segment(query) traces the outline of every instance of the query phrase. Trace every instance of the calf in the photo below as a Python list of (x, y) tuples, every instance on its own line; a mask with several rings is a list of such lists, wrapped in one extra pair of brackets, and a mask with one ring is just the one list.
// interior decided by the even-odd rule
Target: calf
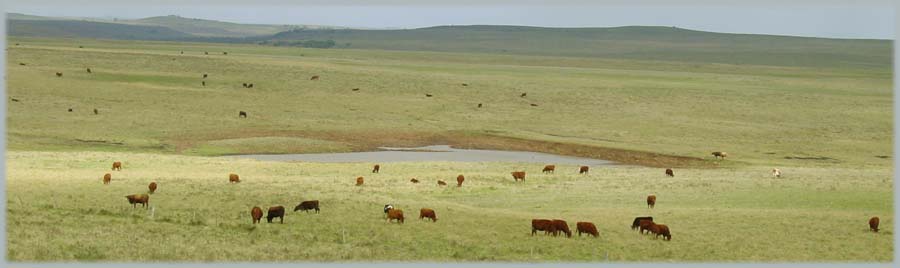
[(273, 206), (275, 207), (271, 207), (268, 209), (267, 218), (267, 222), (272, 224), (272, 220), (277, 217), (280, 218), (280, 222), (283, 224), (283, 219), (285, 211), (285, 208), (282, 206)]
[(294, 211), (302, 210), (308, 213), (310, 209), (311, 210), (315, 210), (316, 214), (318, 214), (320, 210), (319, 207), (319, 201), (317, 200), (312, 200), (308, 201), (304, 201), (297, 205), (294, 209)]
[(364, 181), (364, 178), (361, 176), (356, 179), (356, 186), (360, 186), (363, 185)]
[(713, 152), (711, 153), (715, 158), (719, 158), (720, 157), (724, 159), (726, 156), (727, 158), (727, 153), (725, 152)]
[(525, 174), (526, 175), (524, 171), (518, 171), (514, 172), (511, 172), (512, 175), (514, 179), (514, 181), (517, 181), (521, 179), (524, 183), (525, 178)]
[(152, 182), (148, 185), (149, 191), (149, 193), (153, 194), (157, 188), (157, 184), (156, 182)]
[(634, 220), (632, 225), (631, 228), (633, 230), (637, 229), (639, 227), (640, 221), (645, 220), (653, 221), (653, 217), (636, 217)]
[(436, 215), (434, 210), (427, 208), (422, 208), (420, 211), (419, 219), (428, 218), (432, 220), (434, 222), (436, 222)]
[(412, 178), (410, 181), (413, 183), (419, 183), (419, 180), (415, 179), (417, 178)]
[(252, 223), (255, 224), (259, 223), (263, 215), (261, 208), (257, 207), (253, 207), (251, 210)]
[(389, 209), (387, 213), (387, 221), (390, 222), (393, 220), (397, 220), (399, 224), (402, 224), (404, 221), (403, 211), (399, 209)]
[(132, 194), (125, 197), (128, 199), (129, 203), (133, 205), (133, 208), (136, 208), (136, 204), (140, 203), (143, 207), (147, 208), (146, 207), (149, 203), (149, 195), (145, 194)]
[(117, 170), (121, 171), (122, 167), (122, 163), (120, 162), (114, 162), (112, 165), (112, 170)]
[(670, 177), (674, 177), (674, 173), (672, 169), (667, 168), (665, 171), (665, 174)]
[(871, 230), (874, 232), (878, 232), (879, 230), (879, 224), (880, 220), (879, 217), (872, 217), (869, 221), (869, 225)]
[(106, 173), (103, 178), (103, 184), (105, 184), (105, 185), (110, 183), (111, 179), (111, 175), (110, 173)]
[(545, 235), (553, 231), (552, 225), (553, 227), (552, 221), (547, 219), (533, 219), (532, 222), (532, 236), (538, 231), (544, 231)]
[(594, 224), (590, 222), (577, 222), (576, 225), (578, 234), (580, 237), (582, 233), (586, 233), (595, 237), (595, 238), (599, 236), (599, 234)]
[(380, 169), (380, 165), (377, 164), (373, 166), (372, 174), (373, 173), (379, 173)]
[(233, 173), (229, 174), (229, 182), (232, 183), (239, 183), (240, 181), (239, 176), (236, 174)]
[(554, 231), (553, 235), (555, 236), (560, 232), (565, 233), (568, 238), (572, 238), (572, 234), (568, 226), (566, 221), (557, 219), (554, 219), (552, 222)]
[(458, 185), (456, 186), (461, 187), (465, 179), (465, 178), (461, 173), (459, 176), (458, 174), (457, 181)]
[(589, 167), (587, 166), (581, 166), (579, 169), (579, 174), (587, 174), (589, 171)]
[(437, 183), (439, 186), (445, 186), (447, 185), (446, 182), (442, 181), (443, 180), (438, 180)]
[(554, 173), (555, 169), (555, 165), (547, 165), (543, 168), (542, 172), (545, 173)]
[(654, 208), (656, 200), (656, 196), (654, 195), (648, 195), (647, 200), (647, 204), (650, 209)]

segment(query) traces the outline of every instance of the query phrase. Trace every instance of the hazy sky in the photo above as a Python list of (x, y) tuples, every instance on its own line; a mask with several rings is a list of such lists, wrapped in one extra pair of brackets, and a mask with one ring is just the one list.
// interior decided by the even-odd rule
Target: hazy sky
[(618, 1), (596, 2), (570, 1), (547, 4), (542, 1), (465, 1), (455, 4), (421, 1), (414, 2), (394, 1), (302, 1), (289, 3), (275, 0), (263, 0), (251, 5), (239, 2), (211, 2), (171, 1), (139, 2), (127, 6), (120, 1), (79, 1), (77, 5), (64, 1), (33, 1), (25, 3), (6, 3), (6, 11), (38, 15), (59, 16), (136, 18), (165, 15), (171, 15), (245, 23), (284, 24), (307, 24), (378, 28), (411, 28), (444, 25), (496, 24), (559, 27), (606, 27), (632, 25), (660, 25), (719, 32), (772, 34), (825, 37), (893, 39), (895, 34), (895, 8), (891, 1), (860, 1), (850, 2), (838, 1), (796, 2), (786, 5), (771, 1), (747, 3), (731, 1), (705, 2), (701, 1), (681, 2), (677, 5), (672, 1), (659, 2), (647, 1), (622, 2)]

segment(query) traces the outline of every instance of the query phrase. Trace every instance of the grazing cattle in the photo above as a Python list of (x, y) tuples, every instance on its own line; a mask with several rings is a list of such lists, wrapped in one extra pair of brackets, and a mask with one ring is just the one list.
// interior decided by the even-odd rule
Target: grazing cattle
[(393, 210), (393, 206), (390, 204), (386, 204), (384, 207), (384, 213), (387, 214), (392, 208)]
[(665, 171), (665, 173), (667, 176), (674, 177), (674, 171), (671, 169), (667, 168)]
[(201, 81), (201, 85), (205, 87), (205, 83), (206, 85), (205, 81)]
[(184, 54), (184, 52), (182, 51), (180, 51), (180, 54)]
[(233, 173), (229, 174), (229, 182), (232, 183), (237, 183), (241, 182), (238, 175)]
[(73, 112), (73, 108), (69, 108), (68, 111), (69, 112)]
[(666, 225), (660, 224), (655, 224), (651, 223), (649, 230), (652, 233), (654, 233), (656, 238), (660, 237), (658, 236), (663, 236), (664, 240), (670, 241), (671, 239), (671, 235), (669, 229)]
[(569, 228), (566, 221), (557, 219), (555, 219), (552, 221), (554, 233), (552, 234), (555, 236), (560, 232), (565, 233), (568, 238), (572, 238), (572, 233)]
[(110, 173), (106, 173), (103, 178), (103, 184), (105, 184), (105, 185), (110, 183), (111, 181), (111, 175)]
[(632, 225), (631, 228), (633, 230), (637, 229), (640, 225), (640, 221), (645, 220), (653, 221), (653, 217), (636, 217), (634, 220)]
[(93, 109), (94, 114), (97, 115), (99, 113), (98, 109), (94, 108), (96, 109)]
[(311, 200), (309, 201), (304, 201), (297, 205), (294, 209), (294, 211), (302, 210), (303, 211), (309, 212), (309, 210), (314, 210), (318, 214), (320, 209), (319, 208), (319, 201), (317, 200)]
[(870, 229), (874, 232), (878, 232), (879, 230), (879, 224), (880, 220), (879, 217), (872, 217), (869, 221), (869, 225)]
[(579, 169), (579, 174), (585, 174), (589, 172), (589, 166), (581, 166)]
[(432, 97), (434, 95), (430, 94), (425, 94), (427, 98), (428, 97)]
[(461, 173), (459, 176), (458, 174), (457, 181), (458, 185), (456, 186), (461, 187), (465, 179), (465, 178)]
[(519, 96), (522, 97), (523, 97), (523, 98), (527, 96), (527, 93), (523, 93)]
[(202, 74), (202, 78), (207, 78), (208, 76), (208, 74)]
[(20, 62), (19, 65), (24, 66), (26, 66), (26, 63), (24, 63)]
[(377, 165), (374, 165), (372, 172), (373, 173), (379, 173), (380, 169), (380, 165), (376, 164)]
[(537, 104), (534, 103), (530, 104), (531, 106), (536, 107), (539, 105)]
[(56, 72), (56, 76), (58, 77), (62, 77), (63, 75), (64, 74), (60, 72)]
[(544, 231), (545, 235), (553, 231), (553, 224), (551, 220), (545, 219), (533, 219), (532, 222), (532, 236), (538, 231)]
[(205, 51), (204, 54), (206, 55), (210, 54), (209, 53)]
[(781, 173), (780, 169), (776, 168), (772, 169), (772, 175), (775, 177), (779, 177), (780, 179)]
[(112, 164), (112, 170), (117, 170), (121, 171), (122, 167), (122, 163), (117, 161)]
[(259, 223), (263, 215), (261, 208), (257, 207), (253, 207), (251, 210), (252, 223), (255, 224)]
[(249, 83), (248, 86), (248, 88), (253, 88), (254, 84), (253, 83)]
[(483, 104), (482, 106), (482, 103), (479, 103), (477, 107), (480, 108), (482, 108)]
[(415, 179), (417, 178), (412, 178), (410, 181), (413, 183), (419, 183), (419, 180)]
[(654, 208), (656, 201), (656, 196), (654, 195), (648, 195), (647, 198), (647, 204), (650, 209)]
[(317, 75), (315, 75), (311, 77), (310, 80), (318, 80), (319, 78), (319, 76)]
[(726, 156), (727, 158), (727, 153), (725, 152), (713, 152), (711, 153), (715, 158), (719, 158), (720, 157), (724, 159)]
[(10, 98), (11, 101), (15, 102), (19, 102), (21, 100), (14, 98)]
[(387, 221), (390, 222), (393, 220), (397, 220), (401, 225), (404, 221), (403, 211), (399, 209), (393, 209), (393, 208), (387, 211)]
[(525, 178), (525, 174), (526, 175), (524, 171), (516, 171), (511, 173), (514, 179), (514, 181), (517, 181), (521, 179), (524, 183)]
[(275, 207), (271, 207), (268, 209), (267, 218), (267, 222), (272, 224), (272, 220), (277, 217), (280, 218), (280, 223), (284, 224), (283, 223), (283, 219), (285, 212), (285, 208), (282, 206), (273, 206)]
[(87, 73), (92, 73), (91, 69), (90, 68), (86, 68)]
[(157, 184), (156, 182), (152, 182), (148, 185), (149, 193), (153, 194), (153, 192), (154, 194), (157, 188)]
[(145, 207), (150, 204), (149, 203), (149, 195), (145, 194), (132, 194), (125, 197), (128, 199), (129, 203), (133, 205), (133, 208), (136, 208), (136, 204), (140, 203), (144, 207)]
[(656, 224), (651, 220), (641, 220), (639, 223), (639, 232), (643, 235), (645, 230), (649, 232), (648, 233), (650, 232), (650, 228)]
[(239, 118), (247, 118), (247, 112), (243, 111), (239, 111)]
[(223, 52), (222, 51), (223, 55), (228, 55), (228, 53), (227, 52)]
[(354, 91), (358, 91), (361, 89), (357, 88), (354, 88), (350, 90)]
[(439, 186), (445, 186), (447, 185), (446, 182), (442, 181), (443, 180), (438, 180), (437, 183)]
[(596, 228), (594, 224), (590, 222), (577, 222), (576, 225), (577, 232), (580, 237), (582, 233), (586, 233), (595, 237), (595, 238), (599, 236), (599, 233)]
[(361, 176), (356, 179), (356, 186), (360, 186), (363, 185), (364, 181), (364, 178)]
[(420, 211), (419, 219), (428, 218), (432, 220), (434, 222), (436, 222), (436, 215), (434, 210), (427, 208), (422, 208)]
[(547, 165), (543, 168), (542, 172), (545, 173), (554, 173), (555, 169), (555, 165)]
[(463, 83), (460, 85), (464, 86), (468, 86), (468, 84), (467, 83)]
[(247, 88), (247, 83), (242, 83), (242, 87)]

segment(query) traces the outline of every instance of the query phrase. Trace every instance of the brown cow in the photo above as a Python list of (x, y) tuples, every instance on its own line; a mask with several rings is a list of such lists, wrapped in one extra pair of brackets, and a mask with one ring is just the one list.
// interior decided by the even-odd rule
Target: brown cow
[(364, 182), (364, 178), (361, 176), (356, 179), (356, 186), (364, 185), (363, 184)]
[(133, 205), (133, 208), (136, 208), (136, 204), (140, 203), (144, 207), (146, 208), (149, 203), (149, 195), (145, 194), (132, 194), (125, 197), (128, 199), (129, 203)]
[(480, 108), (482, 108), (483, 104), (481, 103), (479, 103), (477, 107)]
[(103, 178), (103, 184), (109, 184), (111, 180), (111, 175), (110, 173), (106, 173)]
[(263, 215), (261, 208), (257, 207), (253, 207), (251, 211), (252, 223), (255, 224), (259, 223)]
[(239, 118), (247, 118), (247, 113), (244, 111), (239, 111)]
[(249, 88), (253, 88), (254, 86), (254, 84), (253, 83), (249, 83), (247, 87)]
[(87, 73), (92, 73), (91, 69), (90, 68), (86, 68)]
[(463, 83), (460, 85), (464, 86), (468, 86), (468, 84), (467, 83)]
[(247, 88), (247, 83), (242, 83), (242, 87)]
[(647, 204), (650, 209), (654, 208), (656, 200), (656, 196), (651, 194), (652, 195), (648, 195), (647, 200)]
[(410, 181), (413, 183), (419, 183), (419, 180), (415, 179), (417, 178), (412, 178)]
[(639, 232), (643, 235), (645, 230), (649, 232), (652, 225), (653, 227), (654, 223), (652, 220), (640, 220), (639, 225)]
[(523, 93), (519, 96), (522, 97), (526, 97), (527, 95), (527, 93)]
[(555, 219), (552, 221), (554, 233), (552, 234), (555, 236), (560, 232), (561, 232), (565, 233), (568, 238), (572, 238), (572, 234), (568, 226), (566, 221), (557, 219)]
[(577, 232), (580, 237), (582, 233), (586, 233), (595, 237), (595, 238), (599, 236), (599, 233), (596, 228), (594, 224), (590, 222), (578, 222), (576, 223), (577, 231)]
[(533, 103), (529, 104), (534, 107), (537, 107), (539, 105), (534, 103)]
[(878, 232), (879, 230), (879, 224), (880, 220), (879, 217), (872, 217), (869, 221), (869, 225), (871, 230), (875, 232)]
[(202, 74), (202, 78), (207, 78), (208, 76), (208, 74)]
[(427, 98), (428, 97), (432, 97), (434, 95), (430, 94), (425, 94)]
[(420, 210), (420, 214), (419, 219), (427, 218), (431, 219), (434, 222), (436, 222), (436, 215), (434, 210), (427, 208), (423, 208)]
[(94, 108), (96, 109), (93, 109), (94, 114), (97, 115), (99, 113), (98, 109)]
[(674, 173), (672, 169), (668, 168), (665, 171), (665, 173), (667, 176), (674, 177)]
[(579, 174), (585, 174), (589, 172), (589, 166), (581, 166), (579, 169)]
[(294, 211), (298, 211), (298, 210), (307, 212), (308, 213), (310, 209), (311, 210), (315, 210), (316, 214), (318, 214), (320, 210), (319, 205), (319, 201), (317, 200), (312, 200), (308, 201), (303, 201), (294, 208)]
[(526, 175), (524, 171), (516, 171), (511, 173), (514, 179), (514, 181), (518, 181), (520, 178), (524, 183), (525, 178), (525, 174)]
[(272, 220), (277, 217), (280, 218), (280, 221), (283, 225), (283, 219), (285, 212), (285, 208), (282, 206), (273, 206), (275, 207), (271, 207), (268, 209), (267, 218), (267, 222), (272, 224)]
[(311, 77), (310, 80), (318, 80), (319, 78), (319, 76), (317, 75), (315, 75)]
[(439, 186), (445, 186), (447, 185), (446, 182), (442, 181), (443, 180), (438, 180), (437, 183)]
[(229, 174), (229, 182), (232, 183), (237, 183), (241, 182), (238, 175), (233, 173)]
[(725, 152), (713, 152), (711, 153), (715, 158), (719, 158), (720, 157), (724, 159), (726, 156), (727, 158), (727, 153)]
[(555, 169), (555, 165), (547, 165), (543, 168), (542, 172), (545, 173), (554, 173)]
[(122, 163), (120, 162), (114, 162), (112, 165), (112, 170), (119, 170), (119, 172), (122, 168)]
[(149, 189), (149, 193), (154, 194), (157, 188), (157, 183), (155, 182), (151, 182), (148, 187)]
[(387, 220), (389, 223), (393, 220), (396, 219), (401, 225), (404, 221), (403, 211), (399, 209), (391, 209), (389, 210), (388, 211), (388, 216)]
[(205, 87), (205, 83), (206, 85), (205, 81), (201, 81), (201, 85)]
[(373, 173), (379, 173), (380, 169), (380, 165), (376, 164), (377, 165), (374, 165), (372, 172)]
[(63, 75), (64, 74), (60, 72), (56, 72), (56, 76), (58, 77), (62, 77)]
[(457, 181), (458, 185), (456, 186), (461, 187), (465, 179), (465, 178), (461, 173), (459, 176), (458, 174)]
[(660, 224), (652, 224), (649, 229), (650, 232), (654, 233), (656, 238), (660, 237), (658, 236), (663, 236), (664, 240), (670, 241), (671, 239), (671, 235), (669, 229), (666, 225)]
[(645, 220), (653, 221), (653, 218), (651, 217), (636, 217), (634, 220), (632, 225), (631, 228), (633, 230), (637, 229), (639, 227), (640, 221)]
[(359, 88), (354, 88), (350, 90), (354, 91), (358, 91), (361, 89)]
[(532, 236), (538, 231), (544, 231), (545, 235), (553, 231), (552, 225), (553, 227), (552, 221), (547, 219), (533, 219), (532, 222)]

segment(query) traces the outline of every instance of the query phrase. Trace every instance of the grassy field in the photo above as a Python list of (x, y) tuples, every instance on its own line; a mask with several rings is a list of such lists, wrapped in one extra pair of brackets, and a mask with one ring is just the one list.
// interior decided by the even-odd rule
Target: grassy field
[[(7, 182), (8, 256), (11, 261), (95, 260), (136, 261), (298, 261), (410, 261), (892, 261), (893, 238), (891, 69), (849, 64), (794, 67), (779, 65), (728, 65), (713, 60), (688, 62), (623, 59), (365, 50), (327, 50), (215, 44), (69, 39), (11, 38), (7, 56), (7, 95), (20, 101), (7, 103)], [(540, 165), (497, 163), (401, 163), (384, 165), (381, 175), (368, 173), (371, 163), (349, 164), (276, 163), (218, 157), (229, 154), (363, 151), (380, 146), (414, 146), (448, 143), (460, 147), (526, 150), (609, 159), (640, 166), (597, 168), (588, 176), (577, 176), (574, 166), (563, 166), (556, 175), (540, 175)], [(560, 218), (569, 222), (592, 221), (600, 228), (600, 239), (529, 237), (531, 218)], [(249, 210), (252, 206), (293, 205), (308, 199), (322, 200), (322, 215), (288, 214), (284, 224), (250, 225)], [(673, 241), (662, 242), (628, 229), (632, 218), (650, 214), (673, 229)], [(152, 210), (129, 208), (124, 195), (145, 192), (149, 181), (160, 182), (160, 190), (151, 197)], [(409, 220), (405, 225), (384, 224), (380, 208), (387, 202), (405, 210)], [(113, 184), (104, 187), (99, 181), (113, 160), (124, 161), (125, 170), (113, 173)], [(440, 220), (434, 224), (414, 220), (422, 206), (435, 209)], [(464, 187), (437, 188), (434, 180), (452, 181), (460, 172), (468, 177)], [(882, 218), (882, 232), (867, 232), (866, 219), (876, 215)], [(523, 169), (530, 173), (527, 183), (513, 183), (508, 172)], [(646, 209), (644, 199), (648, 193), (660, 196), (655, 210)], [(234, 171), (246, 182), (230, 186), (225, 178)], [(729, 160), (713, 161), (710, 151), (728, 151)], [(676, 178), (664, 178), (661, 167), (676, 167)], [(773, 180), (767, 171), (777, 166), (786, 174)], [(366, 186), (352, 186), (356, 176), (367, 176)], [(424, 180), (420, 185), (408, 183), (411, 176)], [(248, 111), (249, 119), (238, 118), (237, 111)], [(254, 83), (254, 89), (243, 88), (240, 83)], [(202, 87), (201, 73), (210, 74)]]

